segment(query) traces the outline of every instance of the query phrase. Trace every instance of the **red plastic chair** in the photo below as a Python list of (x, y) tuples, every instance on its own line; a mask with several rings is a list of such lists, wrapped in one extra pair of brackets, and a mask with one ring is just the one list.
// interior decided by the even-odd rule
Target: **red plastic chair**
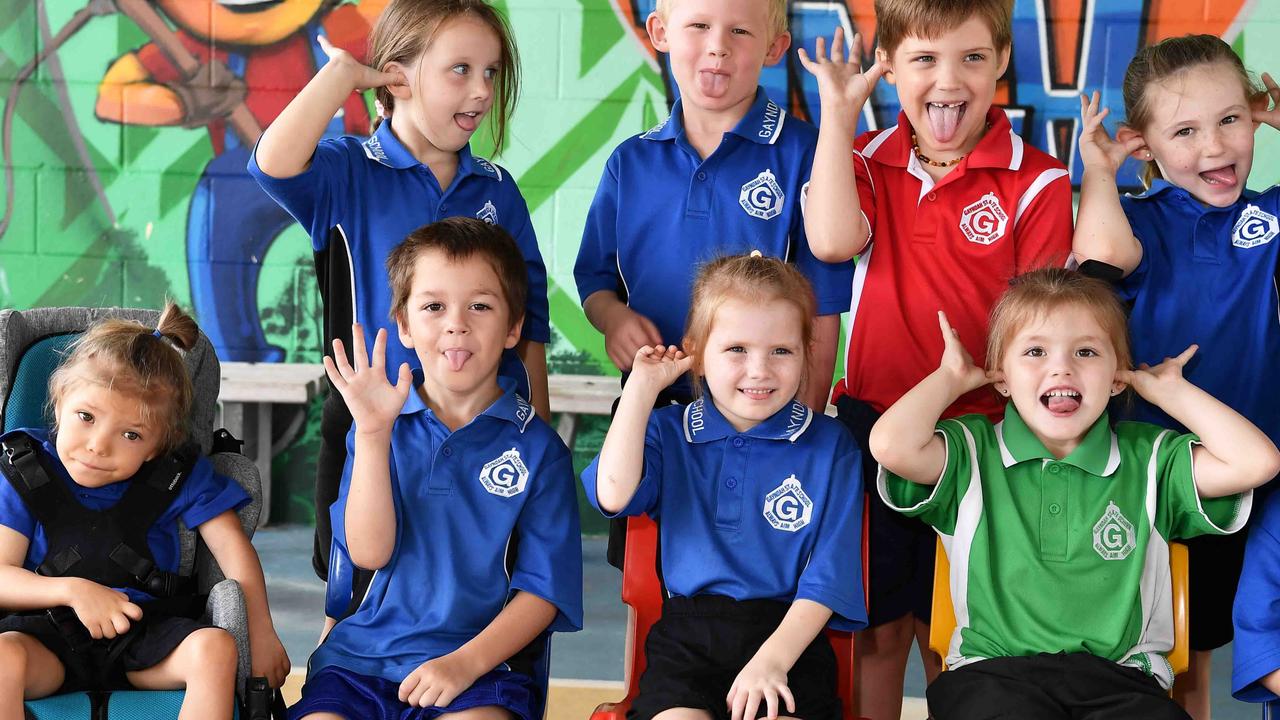
[[(591, 720), (624, 720), (627, 712), (638, 693), (638, 681), (645, 668), (644, 646), (649, 630), (660, 616), (662, 604), (661, 589), (657, 574), (657, 525), (646, 516), (628, 518), (621, 596), (629, 611), (626, 640), (624, 676), (626, 685), (626, 695), (620, 702), (600, 704), (592, 714)], [(854, 682), (854, 646), (852, 634), (828, 629), (826, 633), (836, 654), (838, 670), (838, 694), (842, 701), (844, 720), (858, 720), (851, 714)], [(864, 508), (863, 523), (862, 562), (865, 577), (868, 560), (866, 512)]]

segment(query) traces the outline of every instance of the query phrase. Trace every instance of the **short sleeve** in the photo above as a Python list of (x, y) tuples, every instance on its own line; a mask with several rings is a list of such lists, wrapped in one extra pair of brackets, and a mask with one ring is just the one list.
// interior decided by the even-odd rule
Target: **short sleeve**
[(547, 274), (545, 264), (539, 248), (533, 224), (531, 220), (526, 202), (517, 190), (514, 194), (514, 214), (508, 215), (513, 221), (503, 224), (515, 240), (525, 260), (528, 279), (526, 303), (521, 339), (546, 344), (550, 343), (550, 333)]
[(581, 477), (587, 499), (593, 507), (607, 517), (623, 517), (647, 514), (656, 520), (663, 472), (663, 460), (661, 450), (661, 435), (655, 416), (651, 414), (647, 425), (644, 452), (644, 467), (636, 490), (630, 502), (620, 512), (610, 514), (601, 509), (597, 493), (599, 454), (594, 458), (591, 463), (583, 472)]
[(881, 497), (889, 507), (908, 516), (916, 517), (946, 534), (954, 533), (962, 481), (969, 480), (974, 469), (973, 460), (974, 456), (969, 450), (970, 434), (958, 420), (944, 420), (936, 426), (935, 433), (942, 437), (946, 446), (946, 464), (937, 483), (931, 486), (910, 481), (880, 467), (877, 480), (877, 487)]
[(182, 509), (179, 515), (186, 526), (193, 529), (213, 518), (229, 510), (235, 511), (251, 502), (250, 496), (236, 481), (214, 472), (211, 462), (207, 458), (201, 457), (196, 462), (181, 492)]
[(297, 175), (286, 178), (276, 178), (265, 173), (259, 166), (256, 159), (256, 146), (246, 169), (265, 192), (301, 224), (312, 239), (313, 249), (317, 251), (324, 250), (329, 240), (329, 232), (347, 213), (346, 193), (353, 191), (346, 181), (350, 177), (349, 154), (337, 140), (322, 140), (317, 146), (307, 169)]
[(34, 537), (36, 530), (36, 522), (34, 517), (30, 512), (16, 490), (8, 479), (0, 474), (0, 524), (10, 528), (30, 539)]
[(567, 450), (561, 449), (558, 457), (539, 470), (534, 493), (525, 504), (517, 521), (516, 532), (519, 541), (511, 582), (512, 589), (531, 593), (554, 605), (559, 612), (547, 630), (554, 632), (570, 632), (580, 630), (583, 624), (583, 585), (580, 526), (571, 458)]
[[(793, 214), (790, 235), (795, 248), (795, 264), (808, 279), (812, 285), (817, 305), (817, 315), (837, 315), (849, 310), (854, 264), (852, 260), (841, 263), (829, 263), (821, 261), (814, 256), (808, 243), (805, 227), (804, 209), (806, 204), (803, 200), (800, 204), (800, 212)], [(805, 169), (806, 178), (803, 187), (808, 188), (808, 175), (811, 170), (811, 161)]]
[(834, 630), (855, 631), (867, 626), (867, 616), (864, 599), (862, 571), (862, 520), (863, 494), (860, 452), (848, 442), (850, 453), (841, 456), (831, 468), (833, 483), (820, 518), (817, 539), (809, 560), (799, 578), (796, 599), (808, 599), (833, 610), (833, 617), (829, 624)]
[(1150, 254), (1147, 247), (1148, 243), (1144, 238), (1147, 234), (1143, 218), (1142, 201), (1125, 195), (1120, 201), (1122, 208), (1129, 223), (1131, 231), (1143, 250), (1141, 259), (1132, 272), (1116, 283), (1116, 293), (1126, 302), (1134, 302), (1145, 284)]
[(1280, 524), (1280, 492), (1271, 496), (1256, 523), (1251, 529), (1245, 552), (1239, 586), (1235, 596), (1233, 612), (1234, 636), (1233, 648), (1232, 693), (1236, 699), (1247, 702), (1266, 702), (1280, 699), (1275, 693), (1260, 684), (1262, 678), (1280, 668), (1280, 540), (1275, 536)]
[(616, 152), (607, 162), (595, 195), (588, 212), (582, 238), (574, 268), (574, 277), (580, 301), (584, 302), (591, 295), (602, 290), (617, 291), (619, 282), (617, 232), (618, 198), (617, 157)]
[(1201, 498), (1196, 488), (1194, 475), (1193, 448), (1199, 444), (1197, 436), (1190, 434), (1178, 435), (1171, 431), (1163, 431), (1154, 441), (1155, 466), (1158, 474), (1160, 500), (1156, 523), (1166, 537), (1174, 539), (1192, 537), (1205, 534), (1229, 534), (1240, 530), (1247, 520), (1252, 502), (1252, 491), (1215, 498)]
[(1070, 255), (1074, 230), (1072, 210), (1072, 192), (1069, 174), (1065, 168), (1058, 166), (1042, 171), (1024, 193), (1024, 197), (1035, 192), (1024, 209), (1021, 199), (1015, 217), (1015, 275), (1046, 267), (1064, 267)]

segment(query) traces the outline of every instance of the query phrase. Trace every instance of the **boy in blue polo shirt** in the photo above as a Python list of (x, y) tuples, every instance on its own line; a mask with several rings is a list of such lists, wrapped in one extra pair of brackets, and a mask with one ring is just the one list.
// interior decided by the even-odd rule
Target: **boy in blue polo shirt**
[[(754, 251), (795, 263), (813, 284), (818, 303), (817, 339), (801, 399), (814, 408), (824, 409), (836, 353), (840, 314), (848, 307), (853, 266), (823, 264), (810, 253), (804, 227), (802, 195), (809, 176), (818, 133), (813, 126), (790, 116), (757, 86), (762, 67), (780, 60), (790, 45), (786, 0), (748, 0), (734, 4), (721, 0), (659, 0), (646, 25), (655, 49), (669, 54), (671, 73), (680, 95), (666, 121), (618, 146), (608, 160), (587, 219), (574, 273), (584, 311), (593, 325), (603, 333), (610, 360), (626, 374), (642, 345), (678, 345), (682, 341), (693, 275), (699, 265), (717, 256)], [(691, 398), (689, 381), (681, 379), (660, 398), (688, 402)]]
[(414, 230), (388, 257), (393, 313), (401, 343), (414, 350), (419, 368), (400, 365), (394, 387), (386, 378), (386, 330), (379, 330), (369, 357), (360, 325), (353, 326), (354, 365), (348, 363), (340, 340), (325, 363), (330, 379), (351, 408), (355, 424), (335, 515), (336, 539), (344, 543), (355, 566), (375, 571), (368, 592), (354, 612), (337, 624), (311, 657), (307, 682), (292, 719), (328, 712), (350, 717), (397, 717), (412, 707), (433, 708), (428, 715), (464, 712), (468, 718), (533, 720), (541, 691), (530, 677), (545, 632), (580, 630), (582, 619), (581, 549), (571, 459), (564, 444), (497, 370), (502, 352), (519, 342), (526, 285), (525, 263), (515, 243), (501, 228), (475, 219), (454, 217)]

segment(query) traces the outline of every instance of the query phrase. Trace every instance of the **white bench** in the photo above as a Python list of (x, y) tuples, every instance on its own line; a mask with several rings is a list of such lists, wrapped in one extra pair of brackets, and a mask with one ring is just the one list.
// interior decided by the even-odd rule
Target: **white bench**
[[(293, 440), (304, 416), (300, 413), (296, 422), (273, 447), (272, 406), (276, 404), (306, 405), (327, 386), (323, 365), (316, 363), (268, 363), (222, 362), (219, 401), (221, 409), (220, 425), (245, 442), (245, 454), (253, 460), (259, 469), (263, 499), (261, 523), (266, 524), (269, 518), (271, 491), (271, 459)], [(613, 402), (620, 392), (617, 376), (551, 375), (548, 380), (551, 410), (560, 415), (555, 429), (568, 448), (573, 449), (580, 415), (610, 416)]]

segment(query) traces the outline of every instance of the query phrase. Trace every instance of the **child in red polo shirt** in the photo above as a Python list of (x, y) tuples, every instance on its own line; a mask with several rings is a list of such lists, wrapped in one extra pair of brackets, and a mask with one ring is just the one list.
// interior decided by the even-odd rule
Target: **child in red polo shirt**
[[(934, 369), (944, 349), (936, 328), (938, 310), (945, 307), (967, 351), (983, 364), (989, 310), (1013, 276), (1037, 267), (1065, 264), (1070, 251), (1072, 232), (1071, 186), (1066, 167), (1050, 156), (1024, 144), (1001, 109), (992, 107), (997, 81), (1007, 68), (1011, 46), (1011, 2), (1007, 0), (877, 0), (875, 7), (879, 45), (874, 66), (863, 72), (857, 55), (846, 60), (843, 33), (837, 28), (828, 55), (820, 38), (813, 59), (800, 49), (801, 62), (818, 80), (823, 118), (806, 205), (806, 229), (814, 255), (828, 262), (859, 256), (854, 280), (846, 358), (846, 375), (834, 392), (838, 413), (864, 447), (875, 418)], [(892, 513), (874, 495), (870, 500), (870, 625), (857, 639), (859, 714), (878, 720), (899, 717), (902, 680), (913, 636), (918, 640), (930, 680), (940, 664), (926, 649), (935, 539), (930, 528)], [(853, 137), (863, 105), (881, 75), (896, 87), (902, 109), (895, 126)], [(942, 414), (944, 418), (977, 412), (999, 419), (1002, 405), (988, 387), (963, 395)], [(872, 459), (865, 477), (875, 477)]]

